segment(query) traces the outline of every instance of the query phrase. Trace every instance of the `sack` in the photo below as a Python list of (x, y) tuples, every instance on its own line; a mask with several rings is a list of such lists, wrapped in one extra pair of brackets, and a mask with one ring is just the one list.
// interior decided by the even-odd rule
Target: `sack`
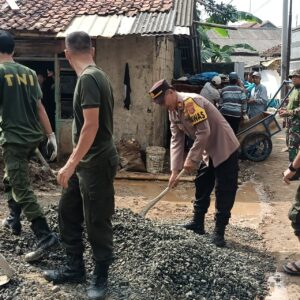
[(205, 85), (206, 82), (210, 82), (212, 79), (214, 77), (220, 74), (216, 72), (204, 72), (199, 74), (194, 75), (189, 78), (189, 83), (193, 85)]
[(146, 172), (146, 168), (144, 163), (141, 157), (141, 148), (139, 143), (134, 139), (124, 140), (126, 139), (121, 139), (117, 146), (118, 151), (120, 159), (121, 168), (126, 171), (145, 172)]

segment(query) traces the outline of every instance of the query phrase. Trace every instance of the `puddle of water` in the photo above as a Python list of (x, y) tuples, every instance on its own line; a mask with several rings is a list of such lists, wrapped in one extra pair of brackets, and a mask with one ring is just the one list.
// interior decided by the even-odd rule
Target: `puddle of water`
[[(141, 181), (117, 180), (116, 183), (117, 195), (141, 197), (148, 199), (149, 201), (154, 198), (166, 188), (167, 184), (166, 182)], [(233, 215), (242, 216), (252, 216), (259, 217), (261, 213), (260, 199), (255, 189), (255, 185), (251, 182), (247, 182), (240, 186), (234, 207), (232, 211)], [(195, 190), (192, 184), (183, 185), (181, 184), (178, 188), (169, 192), (161, 201), (179, 204), (191, 205), (191, 202), (194, 198)], [(212, 196), (212, 202), (209, 211), (214, 213), (214, 193)]]
[(260, 216), (261, 210), (260, 199), (256, 191), (254, 183), (250, 182), (249, 182), (242, 184), (239, 189), (237, 195), (235, 204), (232, 211), (232, 214), (243, 216)]
[(266, 300), (280, 300), (289, 299), (287, 290), (284, 284), (284, 280), (283, 279), (285, 275), (283, 273), (277, 272), (275, 274), (269, 277), (268, 282), (268, 283), (270, 287), (270, 295), (266, 297)]

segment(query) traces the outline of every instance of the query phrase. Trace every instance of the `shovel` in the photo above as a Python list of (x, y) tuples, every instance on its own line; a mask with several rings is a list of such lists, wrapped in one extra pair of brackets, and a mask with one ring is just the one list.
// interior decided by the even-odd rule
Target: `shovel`
[[(139, 212), (140, 216), (145, 217), (146, 215), (152, 207), (156, 205), (171, 189), (169, 186), (156, 197), (152, 200)], [(176, 179), (177, 180), (179, 180), (183, 175), (185, 171), (184, 168), (179, 174)]]
[(2, 254), (0, 254), (0, 269), (2, 269), (3, 270), (5, 275), (0, 275), (0, 286), (2, 286), (8, 283), (15, 273), (15, 271), (8, 263)]
[(39, 149), (36, 149), (35, 153), (38, 159), (42, 165), (45, 169), (45, 170), (50, 172), (52, 176), (56, 179), (58, 172), (53, 170), (45, 159), (41, 153)]

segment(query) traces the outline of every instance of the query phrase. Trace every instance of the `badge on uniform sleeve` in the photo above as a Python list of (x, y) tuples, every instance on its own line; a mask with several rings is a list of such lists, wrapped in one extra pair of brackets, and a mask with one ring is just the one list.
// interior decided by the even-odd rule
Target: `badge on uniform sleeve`
[(184, 101), (185, 113), (189, 118), (191, 121), (193, 125), (197, 125), (199, 123), (204, 121), (208, 119), (206, 111), (195, 102), (193, 98), (189, 98)]

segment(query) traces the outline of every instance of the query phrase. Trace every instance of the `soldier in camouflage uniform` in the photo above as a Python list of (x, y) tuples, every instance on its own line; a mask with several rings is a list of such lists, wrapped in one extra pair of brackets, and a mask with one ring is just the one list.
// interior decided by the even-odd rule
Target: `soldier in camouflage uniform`
[[(294, 232), (300, 243), (300, 185), (297, 190), (297, 191), (294, 202), (289, 212), (289, 219), (291, 220), (291, 224), (294, 230)], [(300, 170), (300, 153), (299, 151), (294, 161), (291, 162), (288, 168), (283, 174), (283, 179), (285, 183), (289, 184), (291, 180), (295, 177), (296, 173)], [(298, 261), (289, 262), (283, 266), (284, 271), (289, 275), (293, 275), (300, 276), (300, 260), (296, 260)]]
[[(288, 168), (284, 173), (283, 179), (288, 185), (295, 177), (299, 178), (298, 174), (300, 169), (300, 154), (299, 150), (300, 142), (300, 69), (292, 73), (292, 78), (295, 88), (290, 97), (289, 105), (288, 105), (287, 109), (283, 109), (279, 112), (281, 116), (288, 116), (289, 120), (289, 157), (291, 162)], [(296, 194), (294, 202), (289, 212), (289, 218), (295, 234), (300, 242), (300, 186), (299, 186)], [(292, 275), (300, 276), (300, 260), (292, 262), (290, 262), (284, 265), (283, 268), (287, 274)]]
[(300, 144), (300, 70), (298, 70), (293, 72), (291, 76), (295, 89), (291, 94), (289, 98), (289, 102), (286, 108), (282, 108), (279, 113), (281, 117), (286, 117), (288, 124), (288, 141), (289, 161), (292, 162), (296, 158)]

